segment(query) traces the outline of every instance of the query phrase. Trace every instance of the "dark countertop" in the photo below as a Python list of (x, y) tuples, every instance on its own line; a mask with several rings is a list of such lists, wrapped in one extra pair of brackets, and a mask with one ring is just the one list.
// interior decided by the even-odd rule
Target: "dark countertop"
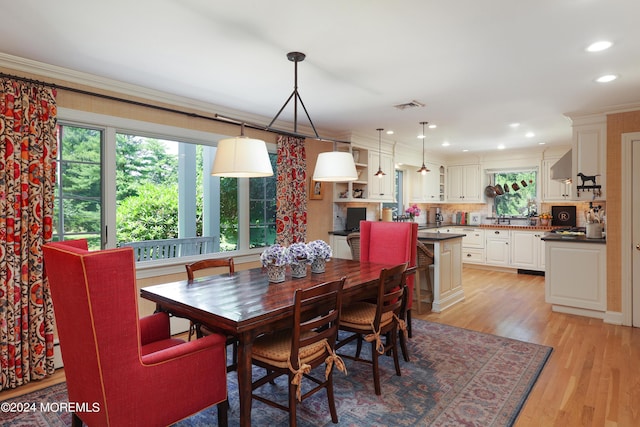
[(352, 231), (344, 230), (333, 230), (335, 231), (330, 231), (329, 234), (331, 234), (341, 236), (346, 236), (351, 233), (352, 233)]
[(548, 233), (541, 237), (541, 240), (545, 241), (556, 242), (581, 243), (589, 243), (606, 244), (606, 238), (596, 239), (589, 239), (584, 235), (568, 235), (556, 234)]
[(429, 242), (436, 242), (465, 237), (467, 234), (448, 233), (426, 232), (420, 232), (418, 236), (418, 241)]

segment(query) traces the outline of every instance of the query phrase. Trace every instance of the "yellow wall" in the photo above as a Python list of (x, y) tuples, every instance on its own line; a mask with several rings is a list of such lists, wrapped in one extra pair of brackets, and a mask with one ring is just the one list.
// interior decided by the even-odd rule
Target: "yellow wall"
[(607, 223), (607, 310), (620, 313), (622, 309), (622, 288), (621, 265), (622, 251), (621, 247), (622, 229), (621, 221), (622, 217), (622, 195), (621, 191), (622, 175), (621, 169), (622, 151), (622, 134), (640, 131), (640, 111), (628, 112), (613, 114), (607, 116)]

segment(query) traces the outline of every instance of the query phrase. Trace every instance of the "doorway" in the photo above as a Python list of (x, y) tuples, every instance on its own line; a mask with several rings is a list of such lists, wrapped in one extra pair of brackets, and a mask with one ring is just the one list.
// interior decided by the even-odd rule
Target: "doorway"
[(622, 230), (630, 230), (630, 233), (622, 233), (621, 239), (622, 245), (621, 251), (622, 259), (622, 277), (623, 324), (640, 327), (640, 132), (623, 134), (622, 141), (622, 163), (623, 167), (622, 174)]

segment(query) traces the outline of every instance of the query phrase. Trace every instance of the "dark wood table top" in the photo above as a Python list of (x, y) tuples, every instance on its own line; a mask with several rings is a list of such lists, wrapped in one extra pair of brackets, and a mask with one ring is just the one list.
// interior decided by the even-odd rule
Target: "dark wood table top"
[(285, 282), (279, 283), (268, 283), (266, 270), (259, 268), (237, 271), (232, 275), (226, 274), (196, 278), (192, 282), (180, 281), (141, 288), (141, 296), (158, 304), (161, 308), (181, 317), (187, 317), (194, 321), (210, 324), (214, 322), (216, 327), (235, 335), (251, 329), (260, 329), (260, 323), (271, 323), (290, 316), (294, 291), (299, 288), (306, 288), (346, 276), (343, 297), (345, 302), (368, 295), (366, 289), (373, 289), (379, 277), (381, 269), (392, 265), (363, 262), (335, 258), (327, 262), (325, 273), (316, 274), (309, 272), (305, 278), (292, 278), (288, 270)]

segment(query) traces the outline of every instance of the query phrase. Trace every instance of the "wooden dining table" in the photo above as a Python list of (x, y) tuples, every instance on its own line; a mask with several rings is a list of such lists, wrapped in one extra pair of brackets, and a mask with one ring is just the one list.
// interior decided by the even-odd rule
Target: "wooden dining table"
[(238, 366), (237, 371), (240, 408), (240, 426), (251, 426), (252, 384), (252, 346), (256, 337), (263, 333), (292, 327), (293, 297), (295, 290), (308, 288), (318, 284), (346, 277), (343, 293), (343, 303), (375, 296), (377, 283), (382, 269), (392, 267), (391, 265), (334, 258), (327, 262), (325, 273), (309, 273), (303, 278), (293, 278), (287, 271), (286, 280), (280, 283), (269, 283), (266, 272), (262, 267), (237, 271), (232, 275), (226, 274), (197, 278), (192, 281), (181, 281), (145, 287), (141, 289), (141, 297), (156, 303), (157, 309), (204, 324), (222, 333), (235, 336), (238, 340)]

